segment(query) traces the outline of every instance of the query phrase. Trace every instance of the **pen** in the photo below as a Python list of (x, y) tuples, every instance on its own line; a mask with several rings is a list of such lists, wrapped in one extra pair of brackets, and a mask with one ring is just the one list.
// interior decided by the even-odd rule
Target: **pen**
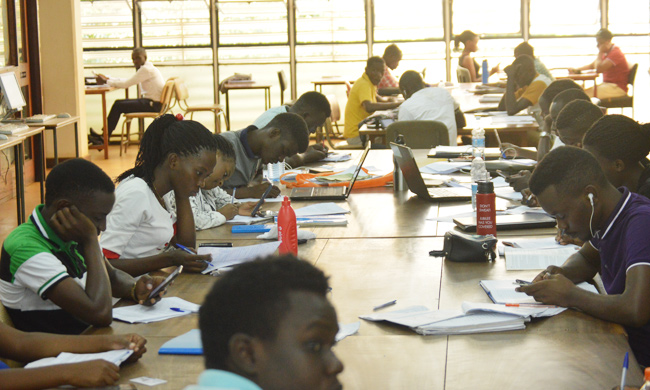
[(506, 158), (505, 152), (502, 148), (502, 143), (498, 132), (497, 129), (494, 129), (495, 136), (496, 136), (499, 148), (501, 152), (501, 158)]
[(196, 254), (195, 252), (184, 246), (180, 244), (177, 243), (173, 245), (177, 246), (176, 247), (190, 254)]
[(516, 279), (514, 283), (515, 284), (522, 286), (520, 285), (529, 285), (533, 283), (531, 282), (519, 279)]
[(170, 310), (181, 313), (185, 313), (186, 311), (176, 307), (171, 307)]
[(497, 174), (505, 179), (508, 179), (508, 176), (504, 174), (501, 170), (496, 170), (496, 172)]
[(235, 186), (233, 189), (232, 195), (231, 204), (234, 204), (236, 191), (237, 188)]
[(547, 305), (531, 303), (521, 303), (523, 304), (515, 303), (505, 303), (506, 308), (507, 307), (527, 307), (546, 308), (555, 308), (559, 307), (555, 305)]
[(392, 301), (387, 302), (383, 304), (376, 306), (373, 309), (373, 311), (376, 311), (383, 308), (391, 306), (396, 304), (396, 300), (392, 300)]
[(623, 365), (622, 372), (620, 387), (621, 390), (624, 390), (624, 388), (626, 380), (626, 373), (628, 368), (629, 362), (629, 352), (626, 352), (624, 359)]

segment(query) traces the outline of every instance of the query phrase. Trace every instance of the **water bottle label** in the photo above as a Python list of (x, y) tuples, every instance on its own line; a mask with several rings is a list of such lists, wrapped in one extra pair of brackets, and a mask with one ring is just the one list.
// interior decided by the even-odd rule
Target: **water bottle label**
[(476, 210), (476, 197), (478, 184), (474, 182), (474, 183), (471, 184), (472, 200), (472, 206), (473, 210)]
[(476, 148), (485, 148), (485, 138), (472, 138), (472, 146)]

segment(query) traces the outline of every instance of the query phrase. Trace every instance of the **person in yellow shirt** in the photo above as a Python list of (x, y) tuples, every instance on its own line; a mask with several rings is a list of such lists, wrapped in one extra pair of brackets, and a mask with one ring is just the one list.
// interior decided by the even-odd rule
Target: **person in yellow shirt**
[(504, 69), (508, 76), (505, 94), (499, 105), (498, 110), (507, 111), (508, 115), (514, 115), (523, 110), (531, 106), (535, 109), (539, 109), (538, 102), (540, 97), (546, 88), (552, 82), (549, 78), (536, 72), (533, 58), (528, 55), (521, 55), (515, 59), (512, 64)]
[(390, 98), (382, 97), (377, 95), (377, 86), (383, 77), (385, 64), (381, 57), (375, 56), (368, 59), (364, 74), (354, 84), (350, 92), (346, 106), (345, 113), (345, 122), (344, 135), (349, 145), (360, 145), (364, 143), (358, 134), (359, 123), (376, 111), (397, 108), (402, 102), (393, 102)]

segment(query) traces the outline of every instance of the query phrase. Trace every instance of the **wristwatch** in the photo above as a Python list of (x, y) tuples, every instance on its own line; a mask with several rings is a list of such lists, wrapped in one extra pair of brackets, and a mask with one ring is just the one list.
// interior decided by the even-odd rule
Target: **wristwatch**
[(546, 131), (542, 131), (540, 134), (540, 138), (543, 137), (548, 137), (551, 135)]

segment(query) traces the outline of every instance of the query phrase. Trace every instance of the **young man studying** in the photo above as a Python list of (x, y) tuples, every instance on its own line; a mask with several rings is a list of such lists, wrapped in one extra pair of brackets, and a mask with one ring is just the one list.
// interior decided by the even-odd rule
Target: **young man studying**
[(38, 205), (28, 221), (12, 231), (3, 244), (0, 260), (0, 299), (7, 310), (16, 328), (20, 330), (65, 334), (79, 334), (89, 326), (109, 326), (112, 321), (112, 298), (129, 298), (141, 303), (154, 304), (160, 297), (148, 301), (149, 292), (165, 279), (158, 277), (144, 276), (137, 280), (124, 272), (113, 268), (103, 256), (97, 237), (106, 227), (106, 217), (113, 207), (115, 187), (111, 180), (99, 167), (84, 159), (71, 159), (54, 167), (46, 179), (46, 194), (45, 205)]
[[(295, 103), (291, 105), (285, 105), (272, 108), (266, 111), (252, 123), (254, 126), (260, 129), (268, 125), (271, 120), (281, 113), (293, 113), (302, 117), (306, 123), (310, 133), (315, 133), (318, 128), (324, 125), (327, 118), (331, 116), (331, 109), (328, 99), (322, 94), (315, 91), (310, 91), (301, 95)], [(326, 157), (328, 153), (327, 148), (320, 144), (315, 144), (309, 146), (305, 152), (286, 157), (285, 162), (292, 167), (298, 167), (313, 162), (318, 161)]]
[[(286, 157), (305, 152), (309, 143), (309, 134), (305, 120), (295, 113), (283, 113), (276, 116), (265, 126), (258, 129), (254, 124), (242, 130), (225, 132), (220, 134), (233, 145), (236, 156), (236, 165), (235, 170), (231, 177), (222, 185), (231, 192), (236, 187), (236, 198), (258, 198), (267, 190), (268, 183), (252, 184), (263, 164), (273, 163), (284, 161)], [(268, 195), (275, 198), (281, 192), (276, 186)]]
[(359, 134), (359, 123), (376, 111), (381, 110), (386, 110), (398, 107), (402, 103), (398, 102), (392, 102), (390, 98), (382, 97), (377, 95), (377, 86), (383, 78), (385, 64), (383, 58), (374, 56), (368, 59), (364, 74), (353, 85), (349, 95), (345, 110), (345, 120), (344, 135), (349, 145), (362, 145), (363, 143)]
[(541, 95), (546, 88), (551, 82), (549, 78), (536, 72), (533, 58), (527, 55), (521, 55), (514, 60), (512, 64), (504, 69), (508, 77), (506, 87), (506, 91), (499, 105), (498, 109), (502, 111), (507, 111), (508, 115), (514, 115), (523, 110), (531, 106), (536, 106)]
[(329, 289), (327, 279), (322, 272), (309, 263), (290, 256), (263, 259), (240, 265), (217, 281), (200, 309), (199, 320), (206, 370), (200, 375), (198, 386), (188, 386), (186, 390), (228, 389), (233, 390), (340, 390), (342, 386), (337, 377), (344, 367), (332, 350), (338, 330), (337, 316), (333, 307), (326, 297)]
[[(564, 229), (566, 233), (584, 240), (585, 244), (560, 267), (551, 266), (537, 276), (531, 285), (518, 287), (517, 290), (532, 296), (539, 302), (566, 307), (574, 307), (592, 316), (623, 325), (628, 333), (630, 345), (639, 363), (644, 366), (650, 365), (650, 232), (647, 228), (650, 224), (650, 200), (640, 195), (632, 193), (625, 187), (616, 188), (608, 182), (596, 159), (587, 151), (573, 147), (563, 146), (550, 152), (537, 166), (530, 180), (530, 189), (546, 212), (556, 217), (559, 228)], [(575, 284), (592, 278), (599, 272), (608, 295), (594, 294), (578, 288)]]

